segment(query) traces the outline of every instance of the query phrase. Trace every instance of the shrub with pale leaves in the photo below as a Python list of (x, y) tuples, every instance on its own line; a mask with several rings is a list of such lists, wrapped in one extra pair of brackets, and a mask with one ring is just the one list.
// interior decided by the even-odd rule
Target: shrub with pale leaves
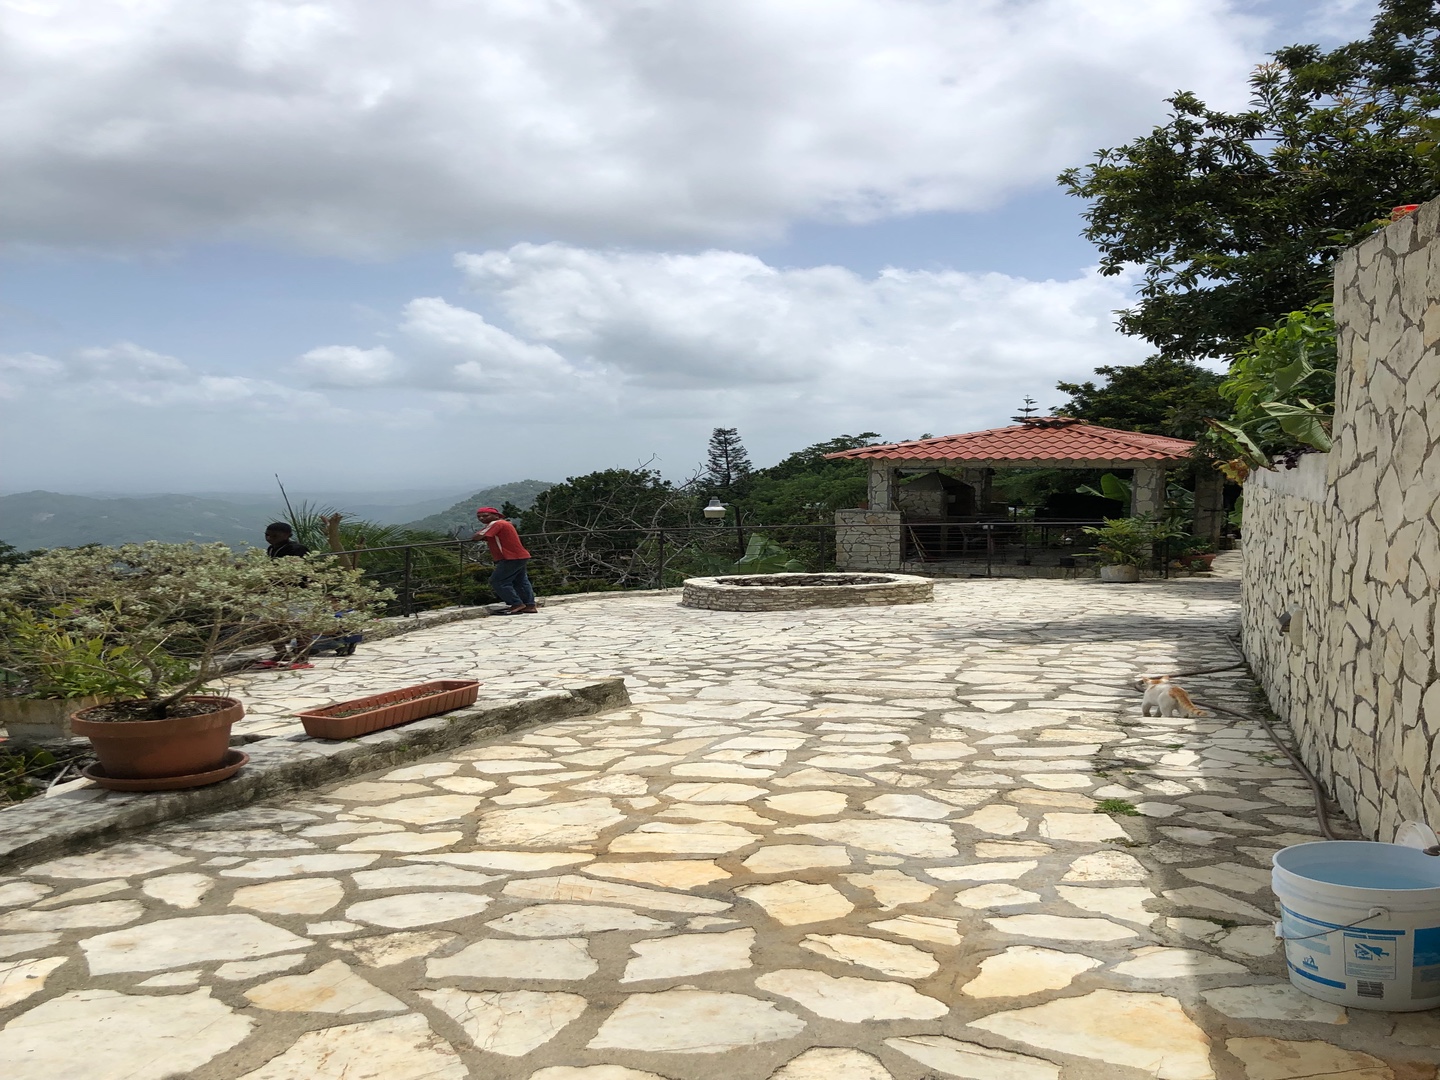
[[(325, 554), (272, 560), (259, 550), (237, 555), (224, 545), (152, 543), (51, 550), (0, 574), (0, 611), (40, 613), (59, 631), (106, 642), (131, 670), (138, 664), (142, 671), (138, 681), (152, 717), (163, 717), (171, 705), (224, 672), (227, 658), (240, 651), (289, 641), (359, 633), (391, 595)], [(112, 651), (101, 650), (93, 662), (102, 669)]]

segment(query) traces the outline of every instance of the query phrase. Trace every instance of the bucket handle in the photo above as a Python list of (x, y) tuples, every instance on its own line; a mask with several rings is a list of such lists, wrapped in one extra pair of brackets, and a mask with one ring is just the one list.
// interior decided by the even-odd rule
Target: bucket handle
[(1357, 927), (1369, 921), (1389, 915), (1388, 909), (1376, 907), (1371, 909), (1369, 915), (1352, 923), (1337, 927), (1333, 927), (1322, 932), (1298, 937), (1287, 937), (1282, 933), (1283, 925), (1279, 920), (1272, 925), (1275, 937), (1283, 941), (1303, 941), (1326, 936), (1336, 930), (1343, 930)]

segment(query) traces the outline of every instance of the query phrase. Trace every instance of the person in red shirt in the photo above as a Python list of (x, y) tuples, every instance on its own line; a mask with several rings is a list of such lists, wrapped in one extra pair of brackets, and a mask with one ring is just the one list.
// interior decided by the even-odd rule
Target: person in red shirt
[(510, 607), (503, 614), (511, 615), (538, 613), (534, 591), (526, 573), (531, 554), (523, 545), (515, 528), (495, 507), (483, 507), (476, 510), (476, 515), (482, 526), (471, 539), (484, 539), (494, 562), (495, 569), (490, 578), (491, 589)]

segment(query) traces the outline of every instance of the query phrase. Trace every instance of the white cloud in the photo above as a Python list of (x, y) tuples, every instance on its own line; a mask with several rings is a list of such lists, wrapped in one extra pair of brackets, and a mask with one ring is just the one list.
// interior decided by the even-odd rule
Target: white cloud
[(404, 369), (389, 349), (383, 346), (366, 349), (349, 346), (322, 346), (306, 352), (297, 360), (297, 369), (309, 378), (313, 385), (319, 386), (352, 388), (387, 384), (402, 374)]
[(1367, 36), (1377, 8), (1375, 0), (1324, 0), (1319, 4), (1305, 4), (1303, 29), (1308, 34), (1328, 38), (1331, 42), (1355, 40)]
[(974, 394), (983, 387), (1012, 385), (1018, 375), (1047, 376), (1138, 353), (1142, 347), (1114, 334), (1110, 312), (1124, 301), (1130, 282), (1088, 273), (1072, 280), (1036, 282), (1000, 274), (889, 269), (870, 279), (838, 266), (778, 270), (752, 255), (717, 250), (693, 256), (580, 249), (560, 244), (520, 244), (508, 250), (456, 257), (473, 288), (502, 311), (520, 336), (563, 350), (573, 360), (610, 372), (625, 384), (652, 390), (729, 390), (817, 394), (833, 400), (887, 396), (886, 385), (926, 386), (925, 395)]
[[(126, 341), (111, 346), (82, 348), (67, 356), (53, 357), (30, 353), (0, 357), (0, 395), (42, 402), (61, 403), (101, 414), (121, 412), (135, 406), (153, 409), (179, 408), (242, 415), (254, 413), (277, 419), (334, 417), (339, 411), (322, 395), (266, 379), (199, 372), (180, 360)], [(113, 417), (107, 423), (123, 425), (125, 421)]]
[(48, 356), (31, 352), (15, 354), (0, 354), (0, 401), (22, 397), (26, 387), (58, 376), (64, 372), (63, 366)]
[(529, 343), (488, 322), (482, 315), (434, 296), (412, 300), (406, 307), (400, 330), (431, 373), (427, 384), (435, 388), (507, 392), (542, 391), (559, 380), (582, 379), (582, 372), (547, 345)]
[(91, 347), (78, 350), (68, 364), (69, 373), (79, 381), (87, 379), (142, 383), (186, 380), (190, 374), (185, 364), (176, 358), (153, 351), (129, 342), (123, 342), (107, 347)]
[(559, 0), (550, 3), (332, 0), (67, 0), (63, 3), (0, 0), (5, 62), (1, 66), (0, 242), (92, 248), (255, 236), (341, 252), (543, 235), (585, 243), (708, 242), (772, 234), (798, 218), (857, 220), (924, 210), (982, 209), (1158, 119), (1166, 93), (1188, 86), (1220, 101), (1242, 89), (1261, 25), (1221, 0)]
[[(1125, 302), (1132, 281), (1089, 272), (1068, 281), (1033, 281), (997, 274), (891, 269), (869, 279), (837, 266), (779, 270), (750, 255), (718, 250), (692, 256), (583, 249), (560, 244), (521, 246), (456, 257), (479, 303), (496, 311), (505, 329), (468, 309), (434, 298), (412, 301), (392, 339), (401, 354), (414, 353), (430, 387), (503, 394), (517, 414), (618, 419), (638, 430), (687, 420), (743, 422), (768, 442), (795, 449), (794, 431), (857, 429), (951, 432), (1004, 422), (1028, 392), (1048, 407), (1058, 402), (1055, 381), (1086, 376), (1101, 364), (1139, 362), (1147, 349), (1113, 331), (1111, 311)], [(510, 381), (470, 384), (467, 372), (488, 365)], [(412, 371), (392, 377), (395, 388), (417, 385)]]

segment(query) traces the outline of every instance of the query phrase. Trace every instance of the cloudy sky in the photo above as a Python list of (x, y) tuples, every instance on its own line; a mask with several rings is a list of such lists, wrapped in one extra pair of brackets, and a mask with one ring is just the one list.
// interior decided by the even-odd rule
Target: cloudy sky
[(264, 491), (278, 470), (294, 490), (462, 489), (527, 477), (546, 479), (650, 461), (677, 480), (694, 470), (713, 426), (738, 426), (758, 465), (822, 438), (868, 429), (896, 439), (1003, 425), (1027, 394), (1054, 406), (1054, 382), (1147, 354), (1111, 327), (1134, 282), (1095, 274), (1095, 251), (1078, 236), (1080, 204), (1054, 187), (1055, 173), (1162, 121), (1164, 96), (1185, 87), (1222, 106), (1242, 104), (1247, 72), (1269, 49), (1298, 40), (1331, 43), (1362, 34), (1375, 5), (1367, 0), (487, 0), (0, 0), (0, 492)]

